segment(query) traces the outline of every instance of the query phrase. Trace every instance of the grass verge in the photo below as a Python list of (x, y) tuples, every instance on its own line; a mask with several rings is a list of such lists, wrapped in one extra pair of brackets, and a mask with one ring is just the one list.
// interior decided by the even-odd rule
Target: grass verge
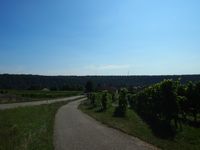
[(7, 103), (25, 102), (30, 101), (36, 101), (49, 99), (62, 98), (67, 97), (74, 96), (82, 94), (82, 91), (51, 91), (33, 90), (1, 90), (4, 92), (0, 93), (0, 104)]
[(52, 150), (54, 149), (53, 144), (53, 130), (55, 115), (58, 109), (59, 108), (63, 105), (68, 103), (69, 101), (67, 102), (60, 102), (48, 105), (44, 105), (27, 107), (13, 109), (5, 110), (0, 110), (0, 150)]
[(83, 103), (79, 106), (79, 109), (99, 121), (109, 126), (120, 130), (128, 134), (132, 135), (141, 139), (158, 147), (162, 149), (169, 150), (199, 150), (200, 148), (200, 128), (195, 128), (187, 125), (183, 125), (183, 130), (178, 132), (176, 135), (173, 139), (165, 139), (158, 137), (153, 133), (151, 129), (134, 111), (129, 109), (127, 112), (127, 117), (123, 118), (121, 118), (113, 117), (114, 108), (112, 105), (107, 111), (103, 112), (98, 112), (96, 108), (92, 108), (87, 105)]

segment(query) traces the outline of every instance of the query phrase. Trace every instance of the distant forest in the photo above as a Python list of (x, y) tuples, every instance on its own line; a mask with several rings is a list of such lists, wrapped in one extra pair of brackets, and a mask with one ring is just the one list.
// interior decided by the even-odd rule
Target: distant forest
[(1, 74), (0, 77), (0, 89), (9, 89), (30, 90), (36, 90), (46, 88), (53, 90), (83, 90), (87, 82), (88, 81), (92, 81), (95, 87), (98, 88), (108, 88), (113, 87), (117, 88), (124, 87), (145, 87), (159, 82), (165, 79), (171, 79), (175, 80), (180, 79), (182, 84), (183, 83), (187, 83), (189, 81), (200, 81), (200, 75), (182, 75), (160, 76), (50, 76), (28, 75), (17, 75), (5, 74)]

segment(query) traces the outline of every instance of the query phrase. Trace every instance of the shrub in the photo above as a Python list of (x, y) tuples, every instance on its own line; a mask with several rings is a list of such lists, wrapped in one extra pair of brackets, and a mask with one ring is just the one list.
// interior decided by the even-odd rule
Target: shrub
[(178, 119), (178, 115), (180, 111), (179, 102), (178, 104), (177, 97), (178, 97), (176, 92), (177, 86), (177, 82), (175, 82), (171, 80), (165, 80), (160, 83), (153, 85), (145, 89), (137, 94), (136, 97), (135, 107), (137, 112), (144, 117), (149, 119), (166, 122), (166, 124), (168, 124), (170, 125), (173, 118), (176, 123)]
[(104, 91), (101, 99), (101, 107), (102, 105), (101, 110), (104, 111), (107, 109), (108, 98), (108, 94), (107, 91)]
[(195, 84), (191, 82), (189, 82), (186, 89), (186, 96), (188, 100), (188, 112), (193, 115), (194, 121), (197, 122), (197, 114), (198, 114), (200, 110), (199, 111), (200, 107), (200, 99), (199, 101), (200, 95), (200, 83)]
[(114, 112), (114, 116), (119, 117), (125, 117), (126, 116), (127, 104), (128, 106), (127, 97), (127, 89), (121, 89), (120, 92), (118, 103), (118, 108), (117, 106)]
[(92, 93), (91, 96), (90, 101), (90, 103), (94, 108), (96, 105), (95, 101), (96, 97), (95, 93)]

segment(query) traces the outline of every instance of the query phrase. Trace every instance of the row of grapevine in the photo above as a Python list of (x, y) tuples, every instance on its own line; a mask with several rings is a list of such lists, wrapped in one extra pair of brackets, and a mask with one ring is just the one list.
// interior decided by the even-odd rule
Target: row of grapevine
[(181, 126), (182, 121), (186, 121), (193, 116), (194, 122), (197, 122), (197, 119), (200, 112), (200, 82), (196, 83), (189, 82), (188, 84), (184, 85), (180, 84), (180, 82), (178, 81), (169, 80), (165, 80), (161, 82), (149, 87), (138, 93), (134, 95), (131, 95), (130, 102), (131, 107), (142, 116), (149, 119), (163, 121), (167, 123), (167, 124), (171, 124), (172, 120), (174, 120), (174, 123), (177, 128), (178, 122)]
[(159, 122), (163, 122), (164, 124), (173, 125), (177, 128), (178, 126), (182, 127), (182, 122), (192, 121), (195, 123), (197, 123), (200, 112), (200, 82), (196, 83), (189, 82), (188, 84), (181, 84), (179, 80), (176, 81), (167, 79), (161, 82), (148, 87), (141, 91), (137, 93), (132, 93), (124, 88), (121, 89), (117, 92), (110, 92), (105, 91), (96, 93), (94, 92), (89, 94), (90, 105), (93, 107), (99, 108), (99, 110), (104, 111), (111, 106), (114, 106), (115, 108), (113, 115), (119, 117), (125, 117), (128, 106), (133, 109), (144, 119), (153, 121), (155, 123)]

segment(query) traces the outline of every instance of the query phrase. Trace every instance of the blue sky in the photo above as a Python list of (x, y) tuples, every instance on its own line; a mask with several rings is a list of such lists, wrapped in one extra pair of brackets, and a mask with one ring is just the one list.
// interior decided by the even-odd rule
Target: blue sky
[(165, 1), (157, 0), (77, 0), (2, 0), (0, 2), (0, 73), (34, 74), (49, 75), (142, 75), (187, 74), (200, 74), (200, 0), (167, 0)]

